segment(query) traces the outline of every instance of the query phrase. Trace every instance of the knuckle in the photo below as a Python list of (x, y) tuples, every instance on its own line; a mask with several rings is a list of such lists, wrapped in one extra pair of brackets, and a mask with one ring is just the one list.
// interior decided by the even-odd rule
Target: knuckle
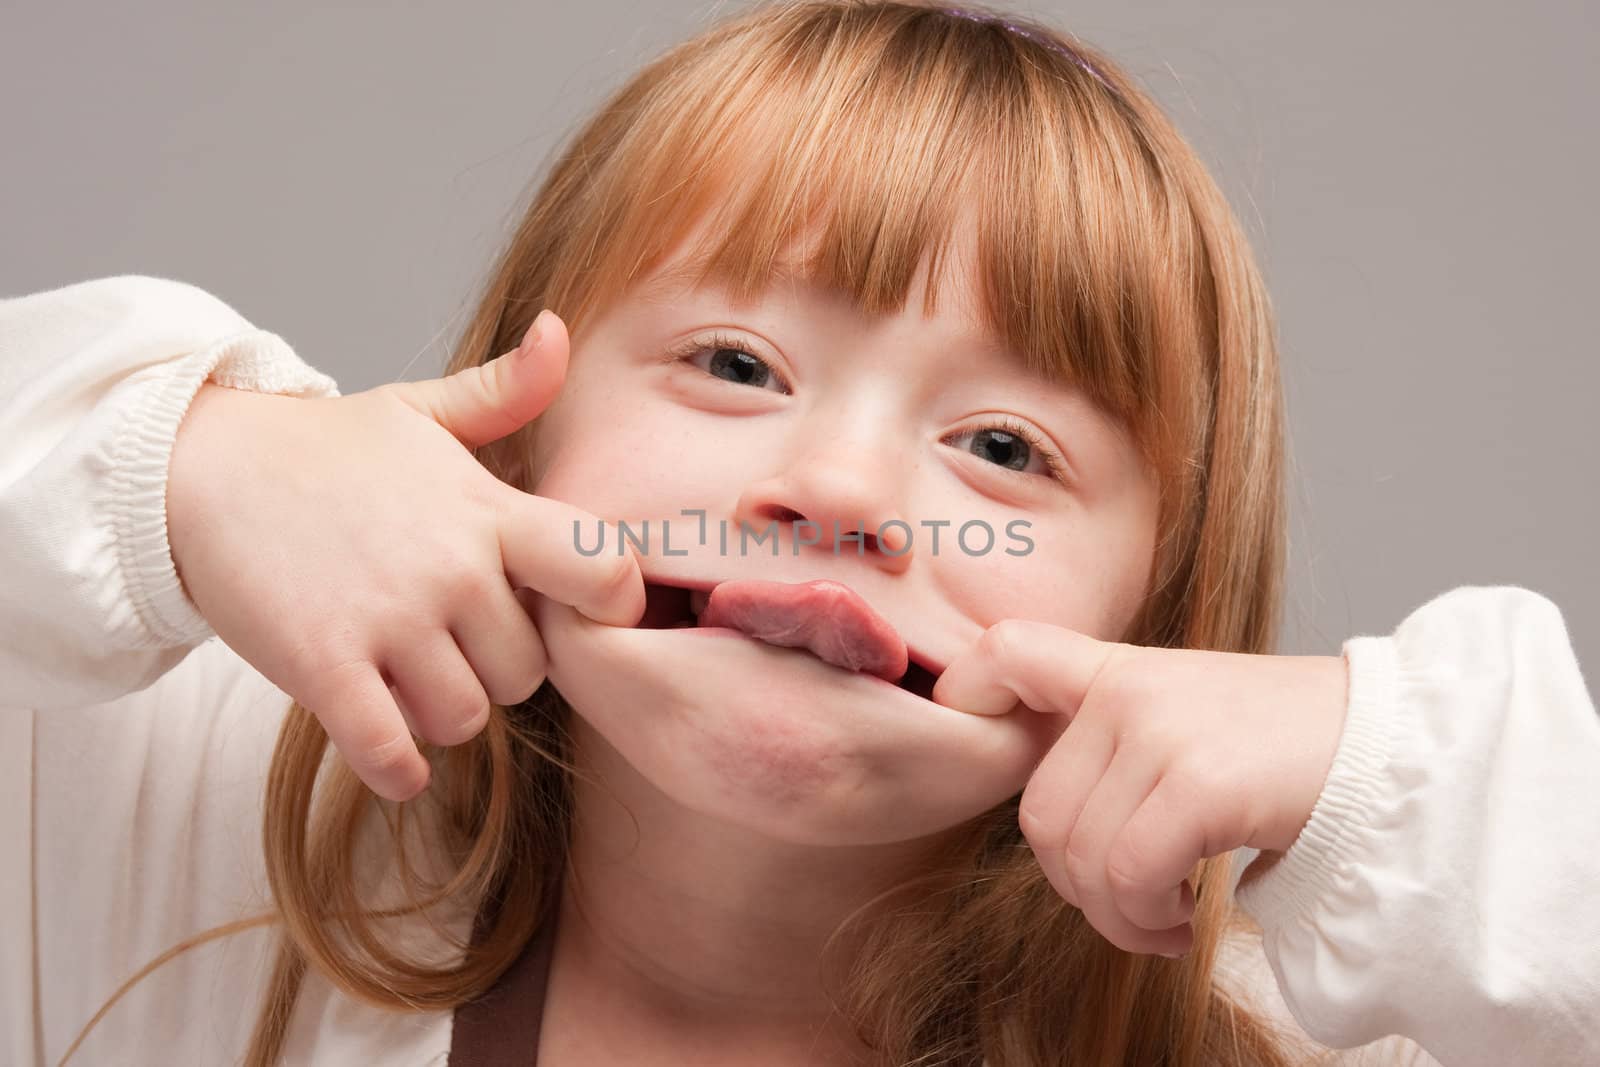
[(1063, 870), (1074, 885), (1090, 884), (1097, 880), (1102, 873), (1097, 867), (1096, 858), (1085, 851), (1085, 842), (1079, 837), (1074, 837), (1063, 850)]
[(480, 509), (488, 519), (493, 528), (499, 528), (510, 515), (515, 496), (506, 492), (508, 485), (497, 477), (474, 456), (471, 461), (478, 467), (476, 471), (469, 469), (467, 477), (462, 478), (460, 487), (467, 504)]
[(1185, 786), (1188, 792), (1199, 801), (1214, 801), (1218, 798), (1236, 790), (1237, 786), (1230, 779), (1232, 774), (1215, 759), (1191, 758), (1176, 763), (1173, 773)]
[(415, 749), (414, 742), (408, 733), (403, 732), (398, 734), (392, 734), (373, 740), (362, 739), (356, 743), (357, 752), (352, 757), (360, 769), (380, 775), (386, 775), (404, 767)]
[(1018, 822), (1023, 835), (1034, 849), (1051, 849), (1063, 847), (1066, 843), (1062, 838), (1060, 827), (1053, 824), (1048, 815), (1025, 801), (1018, 807)]
[(1004, 619), (988, 627), (980, 637), (978, 644), (979, 650), (992, 664), (1002, 664), (1010, 660), (1022, 636), (1021, 630), (1025, 624), (1016, 619)]
[(1161, 696), (1160, 690), (1152, 686), (1142, 671), (1128, 669), (1123, 665), (1113, 661), (1107, 664), (1095, 681), (1095, 712), (1111, 724), (1119, 741), (1129, 738), (1136, 729), (1143, 729), (1151, 717), (1142, 713), (1147, 709), (1160, 706), (1159, 702), (1152, 702), (1152, 697)]
[(1182, 758), (1189, 749), (1191, 724), (1180, 716), (1162, 714), (1160, 709), (1144, 707), (1138, 713), (1118, 715), (1110, 721), (1110, 729), (1120, 752), (1124, 750), (1169, 766)]
[(1137, 891), (1148, 883), (1150, 866), (1148, 859), (1140, 849), (1136, 840), (1125, 836), (1113, 849), (1106, 862), (1105, 874), (1107, 882), (1114, 890), (1124, 893)]
[(449, 716), (446, 722), (431, 728), (427, 739), (435, 744), (448, 747), (466, 742), (479, 733), (487, 722), (492, 710), (491, 705), (483, 700), (474, 700), (469, 703), (460, 705), (458, 710)]
[(372, 668), (371, 656), (356, 649), (352, 634), (324, 625), (306, 626), (291, 638), (286, 659), (291, 667), (310, 682), (313, 689), (333, 694), (335, 700), (355, 690), (363, 671)]
[[(329, 715), (340, 716), (340, 708), (351, 708), (359, 703), (366, 689), (365, 683), (368, 672), (376, 670), (369, 657), (361, 654), (334, 650), (330, 648), (319, 652), (307, 651), (307, 669), (310, 683), (307, 687), (308, 701), (319, 720), (326, 724)], [(387, 740), (385, 735), (374, 740)]]
[(543, 683), (545, 675), (541, 672), (538, 676), (529, 680), (525, 674), (523, 680), (501, 683), (489, 694), (491, 702), (502, 707), (510, 707), (527, 702)]
[(469, 564), (464, 564), (455, 571), (456, 576), (453, 583), (454, 600), (457, 610), (468, 612), (481, 611), (502, 589), (509, 587), (509, 583), (502, 572), (475, 561)]
[(1104, 666), (1095, 681), (1095, 689), (1102, 702), (1117, 709), (1139, 706), (1146, 691), (1145, 675), (1141, 672), (1127, 669), (1114, 655)]
[(588, 603), (591, 610), (602, 611), (622, 602), (633, 584), (640, 580), (636, 575), (636, 565), (630, 553), (619, 555), (596, 557), (593, 563), (594, 569), (590, 576), (594, 584)]
[(631, 554), (626, 553), (610, 557), (610, 570), (600, 576), (603, 581), (603, 590), (609, 600), (626, 590), (634, 579), (636, 564)]

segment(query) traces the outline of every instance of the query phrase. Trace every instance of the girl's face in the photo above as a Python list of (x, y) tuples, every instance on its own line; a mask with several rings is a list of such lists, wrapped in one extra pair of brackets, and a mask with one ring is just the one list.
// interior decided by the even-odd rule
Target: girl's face
[[(576, 334), (564, 389), (540, 420), (533, 491), (649, 534), (648, 550), (637, 551), (646, 582), (704, 589), (726, 579), (838, 580), (858, 592), (936, 672), (1001, 618), (1044, 620), (1107, 640), (1121, 639), (1148, 586), (1156, 532), (1157, 486), (1122, 427), (1073, 391), (1028, 376), (1021, 359), (987, 337), (975, 310), (970, 241), (953, 246), (936, 316), (922, 306), (925, 260), (903, 313), (860, 316), (844, 295), (780, 277), (754, 305), (734, 306), (719, 288), (694, 288), (669, 276), (675, 257)], [(874, 844), (913, 839), (957, 825), (1018, 792), (1067, 722), (1025, 709), (985, 718), (941, 706), (865, 674), (837, 669), (805, 651), (685, 629), (620, 628), (595, 623), (567, 606), (539, 597), (536, 616), (550, 656), (549, 677), (580, 715), (571, 725), (582, 747), (692, 811), (796, 844)], [(834, 539), (833, 530), (874, 532), (899, 519), (881, 546)], [(776, 535), (740, 546), (739, 525), (763, 534), (776, 520)], [(592, 550), (599, 530), (589, 522), (579, 536)]]

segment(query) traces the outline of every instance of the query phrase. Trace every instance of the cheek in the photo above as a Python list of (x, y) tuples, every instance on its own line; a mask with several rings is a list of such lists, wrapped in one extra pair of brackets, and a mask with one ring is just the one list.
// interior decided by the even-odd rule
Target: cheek
[(960, 561), (946, 583), (945, 596), (961, 615), (974, 621), (977, 630), (970, 636), (974, 641), (984, 629), (1005, 618), (1033, 619), (1072, 629), (1102, 639), (1112, 632), (1125, 596), (1119, 561), (1107, 558), (1109, 548), (1081, 535), (1042, 535), (1037, 528), (1029, 533), (1037, 542), (1032, 553), (1023, 557), (991, 556), (988, 560)]
[(655, 453), (644, 436), (634, 435), (573, 434), (552, 441), (554, 433), (542, 436), (538, 454), (540, 478), (531, 491), (541, 496), (566, 502), (598, 516), (624, 518), (668, 513), (663, 473), (654, 461)]
[[(562, 408), (556, 421), (540, 429), (535, 456), (540, 477), (530, 491), (547, 498), (559, 500), (606, 519), (683, 521), (682, 508), (713, 508), (749, 475), (737, 465), (748, 451), (731, 448), (711, 434), (686, 427), (683, 413), (646, 397), (610, 397), (617, 406), (603, 411), (594, 410), (587, 400)], [(617, 411), (627, 411), (627, 418), (618, 418)]]
[(1035, 619), (1076, 630), (1101, 640), (1119, 640), (1143, 599), (1153, 555), (1153, 520), (1145, 530), (1142, 515), (1075, 513), (1045, 521), (1037, 520), (1024, 532), (1034, 543), (1028, 555), (1012, 556), (999, 552), (951, 579), (961, 587), (949, 594), (967, 616), (985, 625), (1008, 617)]

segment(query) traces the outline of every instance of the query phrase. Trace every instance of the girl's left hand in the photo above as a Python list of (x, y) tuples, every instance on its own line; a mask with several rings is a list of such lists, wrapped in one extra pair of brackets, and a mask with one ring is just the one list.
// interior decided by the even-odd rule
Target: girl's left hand
[(1186, 877), (1200, 860), (1244, 846), (1263, 850), (1245, 880), (1290, 848), (1309, 818), (1330, 771), (1344, 724), (1348, 680), (1342, 656), (1277, 656), (1146, 647), (1106, 642), (1048, 623), (1008, 618), (993, 625), (943, 672), (931, 695), (940, 704), (977, 714), (1000, 715), (1018, 709), (1063, 717), (1062, 732), (1035, 769), (1020, 799), (1019, 826), (1053, 887), (1112, 943), (1129, 952), (1182, 955), (1193, 945), (1194, 892)]

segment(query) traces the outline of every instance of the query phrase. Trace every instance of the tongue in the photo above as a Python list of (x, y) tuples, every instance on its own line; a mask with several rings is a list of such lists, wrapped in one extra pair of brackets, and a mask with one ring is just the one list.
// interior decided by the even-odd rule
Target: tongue
[(765, 580), (745, 579), (724, 581), (712, 589), (706, 606), (699, 618), (699, 626), (733, 628), (770, 644), (786, 647), (804, 647), (823, 660), (841, 669), (865, 671), (895, 682), (908, 671), (908, 652), (896, 630), (848, 586), (832, 580), (817, 580), (796, 584)]

